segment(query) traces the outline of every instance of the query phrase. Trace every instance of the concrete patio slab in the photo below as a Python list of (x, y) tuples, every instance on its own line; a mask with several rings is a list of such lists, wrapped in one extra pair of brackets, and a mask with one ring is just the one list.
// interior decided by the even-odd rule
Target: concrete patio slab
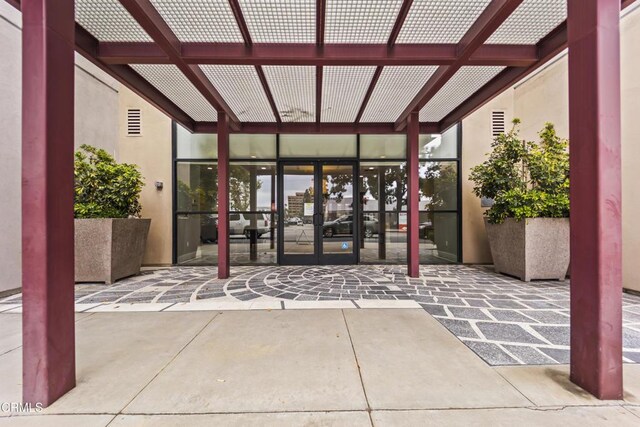
[[(22, 394), (22, 353), (19, 348), (0, 355), (0, 402), (21, 402)], [(0, 413), (0, 416), (10, 414), (4, 413), (4, 414)], [(4, 321), (5, 314), (0, 322)]]
[(499, 407), (522, 406), (530, 404), (518, 391), (423, 310), (382, 310), (356, 310), (344, 311), (360, 368), (369, 403), (372, 409), (404, 409)]
[(243, 414), (184, 415), (180, 416), (172, 415), (139, 416), (129, 415), (118, 416), (108, 427), (171, 427), (179, 425), (187, 425), (191, 427), (207, 427), (211, 426), (242, 427), (250, 425), (266, 427), (280, 426), (284, 427), (293, 426), (348, 426), (352, 427), (371, 426), (370, 418), (366, 411), (356, 412), (317, 412), (295, 413), (265, 413)]
[(604, 426), (613, 426), (617, 427), (630, 426), (637, 426), (640, 420), (624, 408), (619, 406), (608, 406), (604, 407), (560, 407), (541, 410), (537, 408), (510, 408), (488, 409), (405, 411), (378, 411), (371, 413), (375, 427), (401, 426), (423, 426), (427, 425), (455, 427), (466, 427), (470, 425), (500, 427), (510, 427), (516, 425), (520, 427), (559, 426), (567, 427)]
[(77, 386), (46, 410), (47, 413), (118, 413), (137, 395), (139, 391), (155, 377), (202, 328), (214, 318), (218, 313), (96, 313), (79, 323), (76, 331), (77, 351)]
[(10, 426), (13, 427), (58, 427), (62, 426), (67, 427), (106, 427), (113, 419), (114, 415), (33, 415), (25, 416), (24, 415), (11, 417), (0, 417), (0, 427)]
[(22, 316), (19, 314), (3, 314), (0, 324), (0, 355), (16, 348), (22, 345), (22, 337), (21, 330)]
[(161, 373), (125, 408), (124, 413), (204, 413), (351, 410), (365, 410), (366, 403), (350, 341), (341, 311), (333, 310), (303, 311), (293, 310), (234, 312), (222, 313)]
[[(599, 400), (569, 380), (569, 365), (551, 365), (549, 366), (526, 366), (498, 367), (494, 369), (536, 405), (541, 406), (547, 406), (560, 405), (564, 406), (575, 405), (613, 405), (623, 403), (619, 401), (609, 401)], [(630, 385), (632, 381), (626, 377), (625, 384)]]

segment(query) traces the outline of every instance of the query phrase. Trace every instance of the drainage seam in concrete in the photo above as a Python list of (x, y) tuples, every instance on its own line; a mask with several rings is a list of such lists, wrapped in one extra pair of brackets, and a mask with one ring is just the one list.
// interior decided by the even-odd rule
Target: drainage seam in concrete
[(356, 353), (354, 344), (346, 318), (344, 310), (340, 310), (342, 315), (349, 339), (354, 357), (355, 359), (362, 388), (366, 403), (367, 407), (366, 411), (367, 411), (369, 418), (371, 426), (374, 427), (374, 424), (371, 413), (373, 412), (371, 407), (363, 380), (359, 361)]

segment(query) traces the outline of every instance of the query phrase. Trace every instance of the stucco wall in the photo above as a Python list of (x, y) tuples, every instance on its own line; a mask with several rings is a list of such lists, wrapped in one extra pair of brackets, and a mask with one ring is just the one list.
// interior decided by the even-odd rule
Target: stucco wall
[(486, 154), (490, 152), (492, 139), (491, 126), (491, 113), (495, 110), (506, 110), (506, 122), (512, 121), (513, 101), (513, 91), (507, 91), (497, 97), (470, 116), (462, 121), (462, 141), (461, 171), (462, 193), (462, 229), (463, 263), (491, 263), (491, 256), (484, 226), (483, 214), (486, 209), (481, 207), (480, 200), (472, 192), (473, 184), (469, 179), (470, 169), (484, 161)]
[[(0, 192), (2, 199), (0, 206), (0, 235), (2, 239), (0, 246), (0, 293), (21, 287), (21, 90), (21, 14), (5, 2), (0, 2), (0, 82), (0, 127), (2, 134), (0, 141), (0, 168), (2, 175), (0, 182)], [(75, 81), (75, 143), (76, 147), (83, 143), (87, 143), (101, 147), (112, 153), (116, 154), (118, 130), (117, 120), (119, 84), (88, 61), (76, 54)]]
[[(166, 265), (171, 264), (172, 234), (172, 160), (171, 137), (171, 120), (165, 115), (127, 88), (122, 87), (120, 93), (118, 118), (119, 122), (119, 139), (118, 148), (120, 161), (139, 165), (146, 184), (141, 192), (142, 217), (152, 219), (149, 237), (143, 263), (147, 265)], [(127, 112), (129, 108), (141, 108), (142, 136), (127, 136)], [(163, 181), (163, 189), (160, 191), (155, 188), (155, 181)]]
[[(640, 121), (637, 117), (640, 106), (640, 58), (637, 51), (640, 40), (640, 9), (636, 9), (623, 18), (621, 23), (622, 99), (622, 139), (623, 211), (623, 283), (625, 288), (640, 290), (640, 271), (637, 267), (637, 259), (640, 252), (640, 189)], [(511, 117), (522, 119), (521, 136), (536, 141), (538, 132), (546, 122), (554, 123), (560, 137), (568, 138), (568, 59), (566, 55), (560, 57), (543, 70), (505, 92), (502, 96), (463, 120), (463, 172), (468, 171), (469, 167), (482, 161), (484, 157), (478, 147), (487, 147), (486, 131), (491, 123), (490, 108), (503, 97), (512, 97), (512, 108), (507, 110)], [(464, 262), (489, 262), (490, 256), (486, 243), (484, 229), (480, 219), (481, 211), (472, 207), (480, 202), (464, 188), (465, 176), (463, 174), (463, 197), (466, 202), (463, 206)]]

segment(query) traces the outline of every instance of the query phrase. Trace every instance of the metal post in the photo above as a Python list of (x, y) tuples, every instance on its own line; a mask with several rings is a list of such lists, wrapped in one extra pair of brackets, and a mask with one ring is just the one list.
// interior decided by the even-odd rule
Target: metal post
[(418, 161), (419, 127), (419, 112), (412, 112), (407, 119), (407, 199), (407, 230), (408, 274), (411, 277), (419, 277), (419, 165)]
[(74, 226), (73, 201), (74, 185), (73, 162), (74, 136), (74, 0), (23, 0), (22, 5), (23, 20), (22, 67), (22, 269), (23, 313), (23, 402), (49, 405), (75, 386), (74, 289)]
[(229, 222), (229, 126), (227, 114), (223, 112), (218, 112), (217, 132), (218, 154), (218, 278), (225, 279), (229, 277), (230, 271)]
[(619, 25), (620, 0), (568, 0), (569, 77), (571, 209), (571, 380), (600, 399), (622, 399), (622, 360), (621, 195), (620, 52)]

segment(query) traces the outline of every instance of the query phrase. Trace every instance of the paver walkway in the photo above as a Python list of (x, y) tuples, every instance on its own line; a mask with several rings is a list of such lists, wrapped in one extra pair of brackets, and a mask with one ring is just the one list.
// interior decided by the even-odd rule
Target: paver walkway
[[(539, 281), (527, 283), (493, 272), (488, 266), (434, 265), (421, 267), (421, 277), (416, 279), (407, 277), (403, 266), (362, 265), (358, 266), (257, 266), (233, 267), (230, 279), (218, 280), (215, 267), (177, 267), (148, 270), (141, 275), (120, 281), (111, 286), (96, 284), (82, 284), (76, 286), (76, 311), (164, 311), (269, 309), (356, 308), (423, 308), (490, 365), (549, 364), (569, 362), (569, 281)], [(640, 297), (623, 294), (624, 337), (624, 362), (640, 363)], [(0, 300), (0, 311), (13, 312), (20, 311), (20, 294)]]

